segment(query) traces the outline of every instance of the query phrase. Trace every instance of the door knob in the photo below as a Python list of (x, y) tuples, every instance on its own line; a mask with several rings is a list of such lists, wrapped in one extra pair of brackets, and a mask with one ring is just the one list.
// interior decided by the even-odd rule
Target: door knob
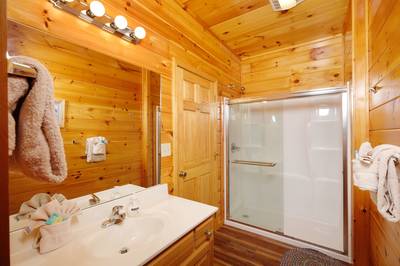
[(187, 172), (185, 171), (180, 171), (179, 174), (180, 177), (186, 177), (187, 176)]

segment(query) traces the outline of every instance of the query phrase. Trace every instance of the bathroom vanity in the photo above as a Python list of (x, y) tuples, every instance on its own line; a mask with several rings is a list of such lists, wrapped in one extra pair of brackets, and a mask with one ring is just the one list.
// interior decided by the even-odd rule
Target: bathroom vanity
[[(45, 254), (39, 254), (38, 250), (32, 247), (34, 236), (25, 234), (22, 228), (10, 232), (11, 254), (11, 265), (147, 265), (210, 265), (213, 257), (214, 223), (214, 216), (217, 211), (215, 207), (169, 195), (167, 189), (167, 185), (160, 185), (145, 189), (136, 186), (126, 185), (119, 190), (127, 193), (116, 199), (111, 199), (97, 205), (82, 210), (73, 220), (71, 226), (73, 233), (73, 239), (61, 248)], [(127, 206), (132, 198), (139, 202), (139, 210), (134, 216), (124, 218), (123, 224), (111, 225), (105, 228), (101, 226), (104, 221), (109, 219), (111, 211), (115, 206)], [(116, 193), (112, 189), (105, 192), (96, 194), (101, 198), (106, 199)], [(86, 196), (76, 199), (80, 207), (90, 197)]]
[(212, 216), (192, 230), (170, 247), (150, 262), (149, 265), (160, 265), (158, 266), (167, 265), (212, 265), (213, 256), (214, 234), (214, 217)]

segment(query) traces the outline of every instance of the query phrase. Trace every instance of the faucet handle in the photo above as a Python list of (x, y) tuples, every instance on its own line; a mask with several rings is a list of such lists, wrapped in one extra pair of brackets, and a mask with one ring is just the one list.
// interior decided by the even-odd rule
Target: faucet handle
[(96, 205), (100, 203), (101, 201), (101, 200), (96, 194), (92, 193), (91, 196), (92, 198), (89, 199), (89, 204), (92, 205)]
[(116, 205), (118, 206), (114, 206), (112, 209), (113, 216), (114, 215), (121, 215), (121, 212), (124, 208), (124, 206), (120, 205)]

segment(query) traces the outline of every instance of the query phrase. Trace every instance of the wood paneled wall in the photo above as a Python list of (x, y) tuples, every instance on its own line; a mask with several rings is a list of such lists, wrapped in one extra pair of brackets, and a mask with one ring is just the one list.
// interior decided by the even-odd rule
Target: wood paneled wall
[[(369, 111), (370, 121), (369, 134), (372, 145), (387, 144), (385, 143), (400, 145), (400, 48), (398, 42), (400, 38), (399, 18), (400, 10), (400, 1), (392, 0), (369, 0), (369, 19), (368, 23), (369, 33), (369, 86), (377, 89), (376, 93), (370, 92), (369, 99)], [(378, 212), (375, 204), (371, 203), (370, 227), (371, 249), (371, 261), (372, 265), (400, 265), (400, 223), (392, 223), (385, 220)]]
[[(61, 129), (63, 137), (68, 166), (68, 178), (60, 185), (49, 184), (30, 179), (22, 174), (14, 162), (10, 172), (10, 213), (16, 212), (21, 203), (38, 192), (61, 193), (68, 198), (80, 196), (127, 183), (141, 184), (144, 173), (142, 157), (142, 102), (141, 98), (142, 84), (142, 69), (76, 45), (71, 44), (38, 31), (15, 23), (9, 22), (8, 49), (11, 55), (23, 55), (30, 56), (39, 60), (48, 68), (54, 78), (56, 99), (62, 99), (66, 100), (65, 127)], [(87, 138), (94, 136), (105, 136), (109, 142), (107, 146), (107, 161), (94, 163), (87, 163), (85, 153), (85, 142)]]
[[(240, 97), (240, 89), (231, 89), (224, 85), (240, 82), (240, 60), (181, 7), (175, 1), (167, 0), (156, 1), (152, 0), (102, 0), (111, 16), (121, 14), (127, 17), (129, 24), (133, 27), (140, 25), (144, 26), (148, 33), (146, 39), (139, 45), (134, 45), (126, 42), (53, 7), (48, 0), (24, 0), (18, 1), (8, 0), (8, 19), (15, 22), (35, 28), (45, 33), (73, 44), (81, 45), (88, 49), (113, 57), (122, 62), (134, 64), (161, 74), (162, 135), (161, 143), (171, 143), (173, 149), (173, 123), (172, 106), (173, 102), (172, 87), (172, 63), (174, 59), (178, 60), (180, 66), (189, 68), (193, 71), (213, 77), (218, 80), (219, 88), (219, 94), (228, 97)], [(175, 192), (177, 178), (174, 171), (174, 156), (161, 158), (161, 168), (162, 181), (168, 183), (170, 192)]]
[(141, 183), (143, 187), (147, 187), (155, 185), (157, 181), (156, 175), (158, 170), (156, 166), (156, 156), (157, 126), (156, 122), (157, 108), (161, 106), (161, 79), (160, 75), (154, 72), (144, 69), (142, 75), (142, 130), (143, 134), (142, 141), (142, 149), (144, 173), (143, 179)]
[[(171, 64), (172, 58), (179, 58), (180, 62), (189, 65), (198, 70), (209, 74), (217, 79), (222, 85), (240, 81), (240, 60), (197, 22), (174, 1), (134, 0), (102, 0), (108, 13), (112, 15), (122, 14), (127, 17), (129, 24), (133, 27), (140, 25), (144, 26), (148, 33), (144, 41), (139, 45), (133, 45), (84, 22), (54, 7), (46, 0), (33, 1), (29, 0), (14, 1), (8, 0), (8, 19), (37, 28), (68, 41), (114, 57), (123, 61), (129, 62), (165, 75), (171, 77)], [(236, 90), (227, 90), (223, 92), (233, 95), (238, 94)]]
[[(161, 78), (161, 110), (162, 108), (161, 117), (162, 122), (161, 133), (161, 143), (171, 143), (171, 149), (172, 151), (174, 146), (173, 139), (173, 125), (172, 102), (172, 81), (169, 77), (163, 76)], [(175, 189), (176, 179), (174, 176), (173, 160), (173, 156), (166, 157), (161, 157), (161, 183), (168, 183), (170, 193), (176, 193)]]
[(344, 86), (344, 44), (342, 35), (339, 35), (324, 39), (302, 44), (298, 46), (267, 53), (262, 55), (248, 58), (242, 61), (242, 83), (245, 88), (245, 96), (261, 95), (268, 92), (287, 91), (296, 91), (339, 86)]

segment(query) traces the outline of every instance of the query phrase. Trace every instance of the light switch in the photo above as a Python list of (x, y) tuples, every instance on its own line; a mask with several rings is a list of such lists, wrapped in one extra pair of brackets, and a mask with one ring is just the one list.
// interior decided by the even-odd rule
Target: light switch
[(161, 146), (161, 157), (166, 157), (171, 156), (171, 143), (162, 143)]

